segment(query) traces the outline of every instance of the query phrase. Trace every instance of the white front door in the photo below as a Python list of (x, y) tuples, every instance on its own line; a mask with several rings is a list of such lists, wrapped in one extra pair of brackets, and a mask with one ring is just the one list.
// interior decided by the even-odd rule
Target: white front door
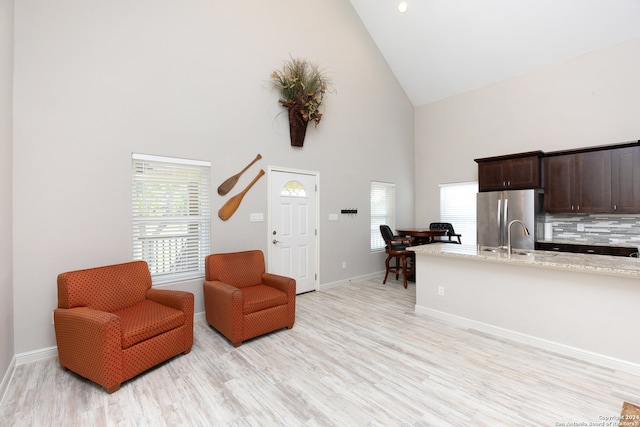
[(269, 171), (270, 187), (270, 237), (269, 272), (294, 278), (296, 282), (297, 293), (312, 291), (317, 289), (317, 224), (316, 220), (317, 198), (317, 173), (290, 171), (273, 169)]

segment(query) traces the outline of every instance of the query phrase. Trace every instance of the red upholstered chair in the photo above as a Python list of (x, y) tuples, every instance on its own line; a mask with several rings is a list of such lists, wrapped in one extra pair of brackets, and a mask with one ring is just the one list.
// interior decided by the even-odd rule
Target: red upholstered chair
[(181, 291), (153, 289), (149, 270), (146, 261), (136, 261), (127, 263), (62, 273), (58, 277), (58, 308), (54, 310), (54, 324), (60, 364), (64, 367), (102, 386), (110, 393), (119, 390), (121, 383), (166, 360), (181, 353), (188, 354), (193, 344), (194, 297), (192, 293)]
[(283, 328), (291, 329), (295, 321), (296, 282), (292, 278), (266, 273), (263, 253), (258, 250), (241, 252), (209, 255), (205, 261), (206, 276), (203, 285), (206, 319), (209, 324), (225, 336), (237, 348), (243, 341)]

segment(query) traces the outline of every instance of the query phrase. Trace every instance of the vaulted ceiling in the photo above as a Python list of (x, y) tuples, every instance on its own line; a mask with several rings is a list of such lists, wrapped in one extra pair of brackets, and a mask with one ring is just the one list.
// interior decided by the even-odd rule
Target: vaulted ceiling
[(640, 0), (405, 0), (408, 6), (406, 13), (398, 12), (399, 0), (350, 0), (355, 9), (413, 104), (418, 106), (530, 72), (626, 41), (640, 37)]

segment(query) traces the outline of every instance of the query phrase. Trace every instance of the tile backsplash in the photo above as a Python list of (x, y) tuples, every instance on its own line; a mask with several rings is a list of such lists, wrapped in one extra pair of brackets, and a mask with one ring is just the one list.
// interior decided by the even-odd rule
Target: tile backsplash
[(640, 215), (586, 214), (575, 215), (567, 214), (547, 214), (544, 217), (545, 224), (552, 224), (553, 236), (544, 235), (544, 240), (570, 241), (580, 244), (623, 246), (640, 246)]

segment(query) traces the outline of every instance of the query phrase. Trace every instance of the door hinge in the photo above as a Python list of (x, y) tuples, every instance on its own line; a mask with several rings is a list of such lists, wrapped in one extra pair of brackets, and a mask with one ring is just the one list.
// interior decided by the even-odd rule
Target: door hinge
[(314, 232), (315, 236), (317, 236), (317, 229), (315, 229)]
[(317, 273), (315, 273), (315, 275), (313, 276), (315, 276), (314, 280), (317, 281)]

